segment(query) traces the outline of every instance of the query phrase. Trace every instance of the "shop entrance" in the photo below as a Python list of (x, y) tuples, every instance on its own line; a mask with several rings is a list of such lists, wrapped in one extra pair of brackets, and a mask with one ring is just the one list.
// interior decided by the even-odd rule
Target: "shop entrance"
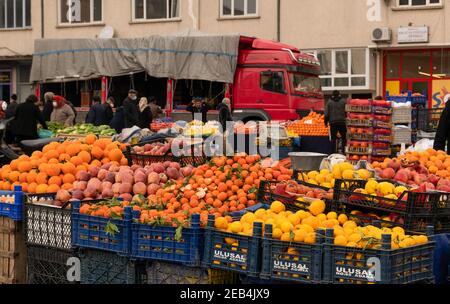
[(0, 100), (9, 101), (11, 94), (11, 71), (9, 70), (0, 70)]

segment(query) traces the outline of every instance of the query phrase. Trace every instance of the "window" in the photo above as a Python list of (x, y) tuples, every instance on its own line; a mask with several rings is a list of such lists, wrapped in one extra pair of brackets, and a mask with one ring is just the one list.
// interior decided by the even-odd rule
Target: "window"
[(133, 0), (133, 20), (147, 20), (164, 19), (168, 19), (179, 18), (180, 14), (180, 7), (179, 0)]
[(312, 93), (314, 93), (310, 95), (314, 96), (317, 94), (321, 94), (321, 90), (320, 79), (316, 76), (311, 76), (295, 73), (289, 73), (291, 85), (291, 90), (293, 94)]
[(320, 76), (322, 88), (326, 90), (352, 88), (367, 88), (369, 81), (369, 49), (356, 48), (354, 49), (320, 50), (314, 52), (316, 55), (321, 64), (321, 76)]
[(438, 6), (442, 5), (442, 1), (440, 0), (398, 0), (398, 7), (408, 7), (427, 6)]
[(102, 0), (59, 0), (60, 10), (60, 24), (74, 24), (93, 23), (97, 23), (102, 22), (102, 7), (103, 5)]
[(0, 29), (11, 28), (11, 29), (18, 28), (24, 28), (31, 27), (31, 0), (0, 0)]
[(400, 76), (400, 71), (401, 53), (388, 53), (386, 59), (386, 77), (389, 78), (399, 78)]
[(253, 16), (258, 16), (258, 0), (221, 0), (221, 9), (220, 13), (221, 17), (232, 17)]
[(286, 93), (283, 80), (284, 76), (284, 72), (278, 72), (266, 71), (261, 73), (260, 78), (260, 86), (262, 90), (269, 91), (279, 93)]
[(433, 56), (432, 60), (433, 64), (433, 69), (432, 73), (437, 77), (450, 77), (450, 50), (440, 50), (442, 51), (437, 51), (433, 52)]
[(403, 55), (403, 59), (402, 78), (423, 78), (430, 77), (430, 52), (412, 52), (408, 53), (406, 51)]
[(5, 101), (10, 99), (11, 91), (11, 71), (9, 70), (0, 70), (0, 100), (5, 100)]

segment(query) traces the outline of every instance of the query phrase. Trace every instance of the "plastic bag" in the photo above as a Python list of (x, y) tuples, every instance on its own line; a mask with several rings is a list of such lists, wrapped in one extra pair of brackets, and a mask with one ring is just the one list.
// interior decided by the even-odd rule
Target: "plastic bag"
[(410, 148), (404, 150), (399, 153), (399, 155), (402, 155), (408, 152), (414, 152), (412, 151), (419, 152), (423, 152), (431, 148), (433, 148), (434, 144), (434, 140), (428, 139), (429, 138), (425, 138), (420, 140), (413, 146), (408, 147)]
[(54, 133), (48, 130), (43, 129), (39, 129), (38, 132), (38, 134), (39, 138), (44, 139), (54, 137)]
[(347, 160), (346, 156), (339, 154), (332, 154), (326, 158), (322, 160), (320, 167), (320, 170), (325, 169), (327, 169), (331, 171), (333, 167), (337, 164), (344, 162)]

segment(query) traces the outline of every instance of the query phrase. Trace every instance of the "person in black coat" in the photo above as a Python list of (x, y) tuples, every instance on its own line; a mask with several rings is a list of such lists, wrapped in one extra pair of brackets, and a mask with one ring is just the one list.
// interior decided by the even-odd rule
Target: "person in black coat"
[(13, 126), (14, 134), (18, 142), (25, 140), (30, 140), (39, 138), (37, 131), (37, 124), (40, 123), (44, 129), (47, 129), (47, 126), (44, 120), (43, 116), (41, 112), (36, 104), (39, 99), (34, 95), (30, 95), (25, 102), (19, 105), (17, 109), (15, 118), (13, 122)]
[(44, 102), (43, 113), (43, 117), (46, 122), (49, 122), (50, 120), (51, 114), (53, 111), (53, 101), (55, 94), (52, 92), (48, 92), (44, 94)]
[(450, 102), (447, 102), (443, 111), (441, 115), (434, 143), (434, 149), (437, 150), (447, 151), (447, 153), (450, 153)]
[(94, 96), (93, 99), (93, 104), (90, 109), (90, 110), (87, 115), (86, 119), (86, 123), (89, 123), (94, 125), (95, 126), (107, 125), (110, 123), (107, 119), (106, 112), (106, 108), (105, 106), (101, 104), (101, 100), (99, 96)]
[(226, 98), (224, 98), (222, 102), (218, 105), (217, 109), (219, 113), (218, 119), (222, 127), (224, 133), (227, 129), (227, 122), (233, 120), (230, 109), (230, 99)]
[(113, 109), (115, 104), (115, 101), (113, 97), (109, 97), (105, 103), (103, 105), (105, 109), (105, 114), (107, 122), (106, 124), (109, 125), (114, 115)]
[(192, 113), (192, 120), (195, 120), (197, 115), (201, 114), (201, 119), (203, 123), (207, 123), (207, 113), (209, 109), (209, 107), (203, 101), (201, 97), (194, 97), (192, 103), (185, 109), (188, 111)]
[(150, 126), (152, 122), (153, 118), (152, 112), (150, 106), (149, 106), (147, 98), (143, 97), (142, 97), (139, 102), (139, 122), (138, 126), (142, 129), (150, 129)]
[(133, 90), (129, 90), (128, 97), (123, 101), (123, 105), (125, 128), (132, 128), (133, 126), (137, 126), (139, 123), (139, 112), (137, 102), (137, 91)]
[(122, 106), (121, 103), (117, 102), (112, 106), (116, 108), (116, 110), (112, 119), (109, 124), (112, 129), (116, 130), (117, 133), (120, 134), (124, 128), (125, 127), (124, 116), (124, 111)]

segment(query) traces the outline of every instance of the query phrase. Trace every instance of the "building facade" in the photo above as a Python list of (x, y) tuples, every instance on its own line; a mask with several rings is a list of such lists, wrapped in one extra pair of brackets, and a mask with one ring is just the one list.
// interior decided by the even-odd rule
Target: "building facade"
[[(35, 39), (98, 38), (105, 26), (111, 27), (116, 38), (139, 37), (157, 34), (163, 35), (190, 29), (214, 33), (237, 33), (286, 42), (316, 55), (322, 63), (322, 87), (327, 94), (336, 88), (353, 97), (372, 97), (376, 95), (397, 94), (403, 91), (426, 94), (429, 99), (429, 106), (440, 106), (442, 99), (450, 89), (450, 38), (445, 19), (450, 16), (450, 0), (198, 0), (0, 0), (0, 99), (7, 99), (11, 93), (17, 93), (21, 101), (34, 90), (28, 81)], [(98, 84), (75, 84), (79, 90), (98, 89)], [(60, 85), (53, 89), (64, 94), (65, 86)]]

